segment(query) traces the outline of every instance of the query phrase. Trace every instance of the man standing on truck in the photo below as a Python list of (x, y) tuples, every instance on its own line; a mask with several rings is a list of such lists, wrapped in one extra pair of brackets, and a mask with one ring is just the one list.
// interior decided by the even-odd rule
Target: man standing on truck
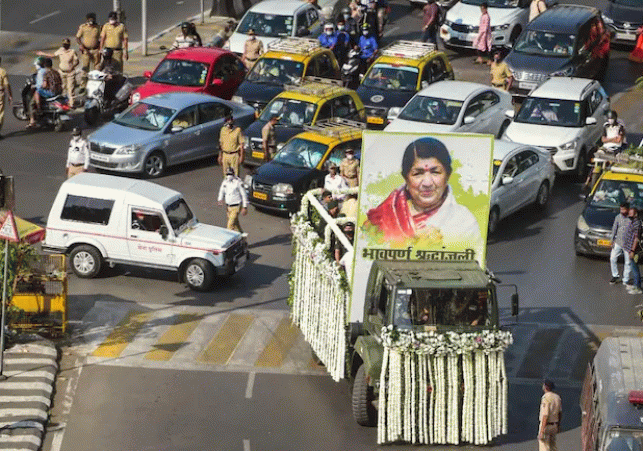
[(562, 418), (562, 402), (560, 396), (553, 392), (555, 385), (553, 381), (545, 378), (542, 388), (544, 393), (541, 400), (539, 419), (540, 421), (538, 437), (539, 447), (539, 451), (557, 451), (556, 438), (560, 428), (560, 422)]
[(240, 179), (235, 174), (233, 168), (230, 167), (226, 169), (226, 175), (220, 187), (218, 198), (218, 202), (221, 206), (225, 202), (227, 209), (227, 229), (243, 233), (242, 229), (239, 222), (239, 213), (245, 216), (247, 212), (248, 201), (246, 192)]

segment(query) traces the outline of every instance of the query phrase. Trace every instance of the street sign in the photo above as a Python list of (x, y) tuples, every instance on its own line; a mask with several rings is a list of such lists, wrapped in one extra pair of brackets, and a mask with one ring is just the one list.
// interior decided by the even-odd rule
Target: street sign
[(12, 211), (8, 211), (8, 213), (0, 229), (0, 239), (2, 239), (14, 242), (18, 242), (19, 240), (18, 232), (14, 217)]

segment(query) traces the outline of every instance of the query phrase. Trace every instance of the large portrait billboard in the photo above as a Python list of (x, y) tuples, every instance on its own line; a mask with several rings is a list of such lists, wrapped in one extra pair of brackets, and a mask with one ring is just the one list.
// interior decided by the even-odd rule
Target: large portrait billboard
[(492, 166), (493, 136), (482, 135), (394, 133), (365, 131), (363, 135), (358, 219), (353, 277), (353, 306), (351, 320), (361, 317), (367, 281), (373, 260), (460, 261), (475, 260), (484, 268)]

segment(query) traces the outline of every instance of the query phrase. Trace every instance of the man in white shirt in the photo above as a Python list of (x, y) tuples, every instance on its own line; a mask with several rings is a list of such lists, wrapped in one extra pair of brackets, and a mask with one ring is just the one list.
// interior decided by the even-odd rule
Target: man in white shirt
[(79, 127), (75, 127), (72, 132), (72, 138), (69, 145), (66, 166), (66, 175), (68, 179), (76, 175), (86, 171), (89, 165), (89, 146), (86, 140), (82, 136), (82, 132)]
[(344, 178), (338, 174), (338, 167), (335, 163), (331, 163), (329, 167), (329, 174), (325, 175), (324, 185), (324, 189), (333, 192), (333, 199), (341, 200), (346, 196), (334, 194), (339, 190), (342, 189), (347, 189), (348, 186)]
[(246, 192), (243, 186), (241, 179), (235, 176), (233, 168), (228, 167), (226, 171), (226, 175), (221, 185), (218, 196), (218, 202), (221, 206), (225, 202), (227, 209), (227, 228), (231, 230), (243, 233), (242, 229), (239, 222), (239, 213), (245, 216), (247, 212), (248, 201)]

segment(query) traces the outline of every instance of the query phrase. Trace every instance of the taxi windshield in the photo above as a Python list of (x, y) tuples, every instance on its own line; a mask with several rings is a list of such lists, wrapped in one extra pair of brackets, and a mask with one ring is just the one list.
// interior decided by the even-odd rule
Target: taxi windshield
[(629, 430), (617, 428), (609, 430), (605, 443), (605, 451), (619, 451), (623, 450), (632, 451), (643, 451), (643, 430)]
[(523, 53), (533, 55), (563, 57), (570, 57), (573, 53), (575, 39), (575, 35), (547, 32), (535, 30), (528, 30), (520, 35), (517, 41), (513, 46), (513, 50), (519, 53)]
[(484, 326), (489, 321), (489, 302), (490, 294), (487, 289), (397, 289), (395, 295), (395, 303), (393, 324), (400, 326), (444, 325), (449, 326)]
[(176, 111), (172, 109), (149, 104), (144, 102), (140, 102), (131, 106), (122, 114), (113, 120), (114, 123), (128, 127), (152, 131), (157, 131), (163, 128)]
[(276, 115), (280, 117), (279, 124), (289, 126), (295, 126), (299, 127), (305, 125), (310, 125), (314, 117), (316, 110), (316, 105), (308, 102), (290, 99), (276, 98), (265, 108), (260, 117), (260, 119), (267, 122), (272, 117)]
[(463, 102), (416, 95), (412, 98), (399, 115), (400, 119), (429, 123), (451, 125), (455, 124), (463, 104)]
[(188, 86), (193, 87), (202, 86), (205, 84), (209, 68), (209, 64), (186, 60), (165, 59), (159, 65), (153, 74), (150, 80), (154, 82), (179, 86)]
[(248, 12), (243, 18), (236, 31), (239, 33), (247, 34), (250, 29), (254, 30), (257, 36), (274, 37), (286, 37), (292, 35), (293, 25), (293, 17), (289, 16)]
[(390, 90), (415, 91), (417, 87), (417, 78), (419, 72), (417, 68), (405, 66), (396, 66), (388, 64), (375, 64), (369, 71), (362, 82), (362, 86)]
[(299, 138), (294, 138), (287, 143), (274, 158), (273, 161), (287, 166), (305, 168), (315, 168), (318, 164), (328, 149), (327, 145)]
[(304, 64), (296, 61), (273, 58), (261, 58), (253, 67), (251, 71), (247, 76), (248, 81), (277, 84), (294, 83), (300, 80), (303, 74)]
[(617, 211), (623, 202), (629, 202), (630, 204), (639, 208), (643, 207), (643, 183), (638, 183), (633, 181), (621, 180), (610, 180), (602, 179), (596, 188), (591, 198), (590, 206), (597, 208), (608, 208)]
[(536, 124), (567, 127), (582, 127), (581, 103), (573, 100), (566, 100), (539, 98), (530, 97), (524, 101), (516, 117), (515, 122), (522, 123)]

